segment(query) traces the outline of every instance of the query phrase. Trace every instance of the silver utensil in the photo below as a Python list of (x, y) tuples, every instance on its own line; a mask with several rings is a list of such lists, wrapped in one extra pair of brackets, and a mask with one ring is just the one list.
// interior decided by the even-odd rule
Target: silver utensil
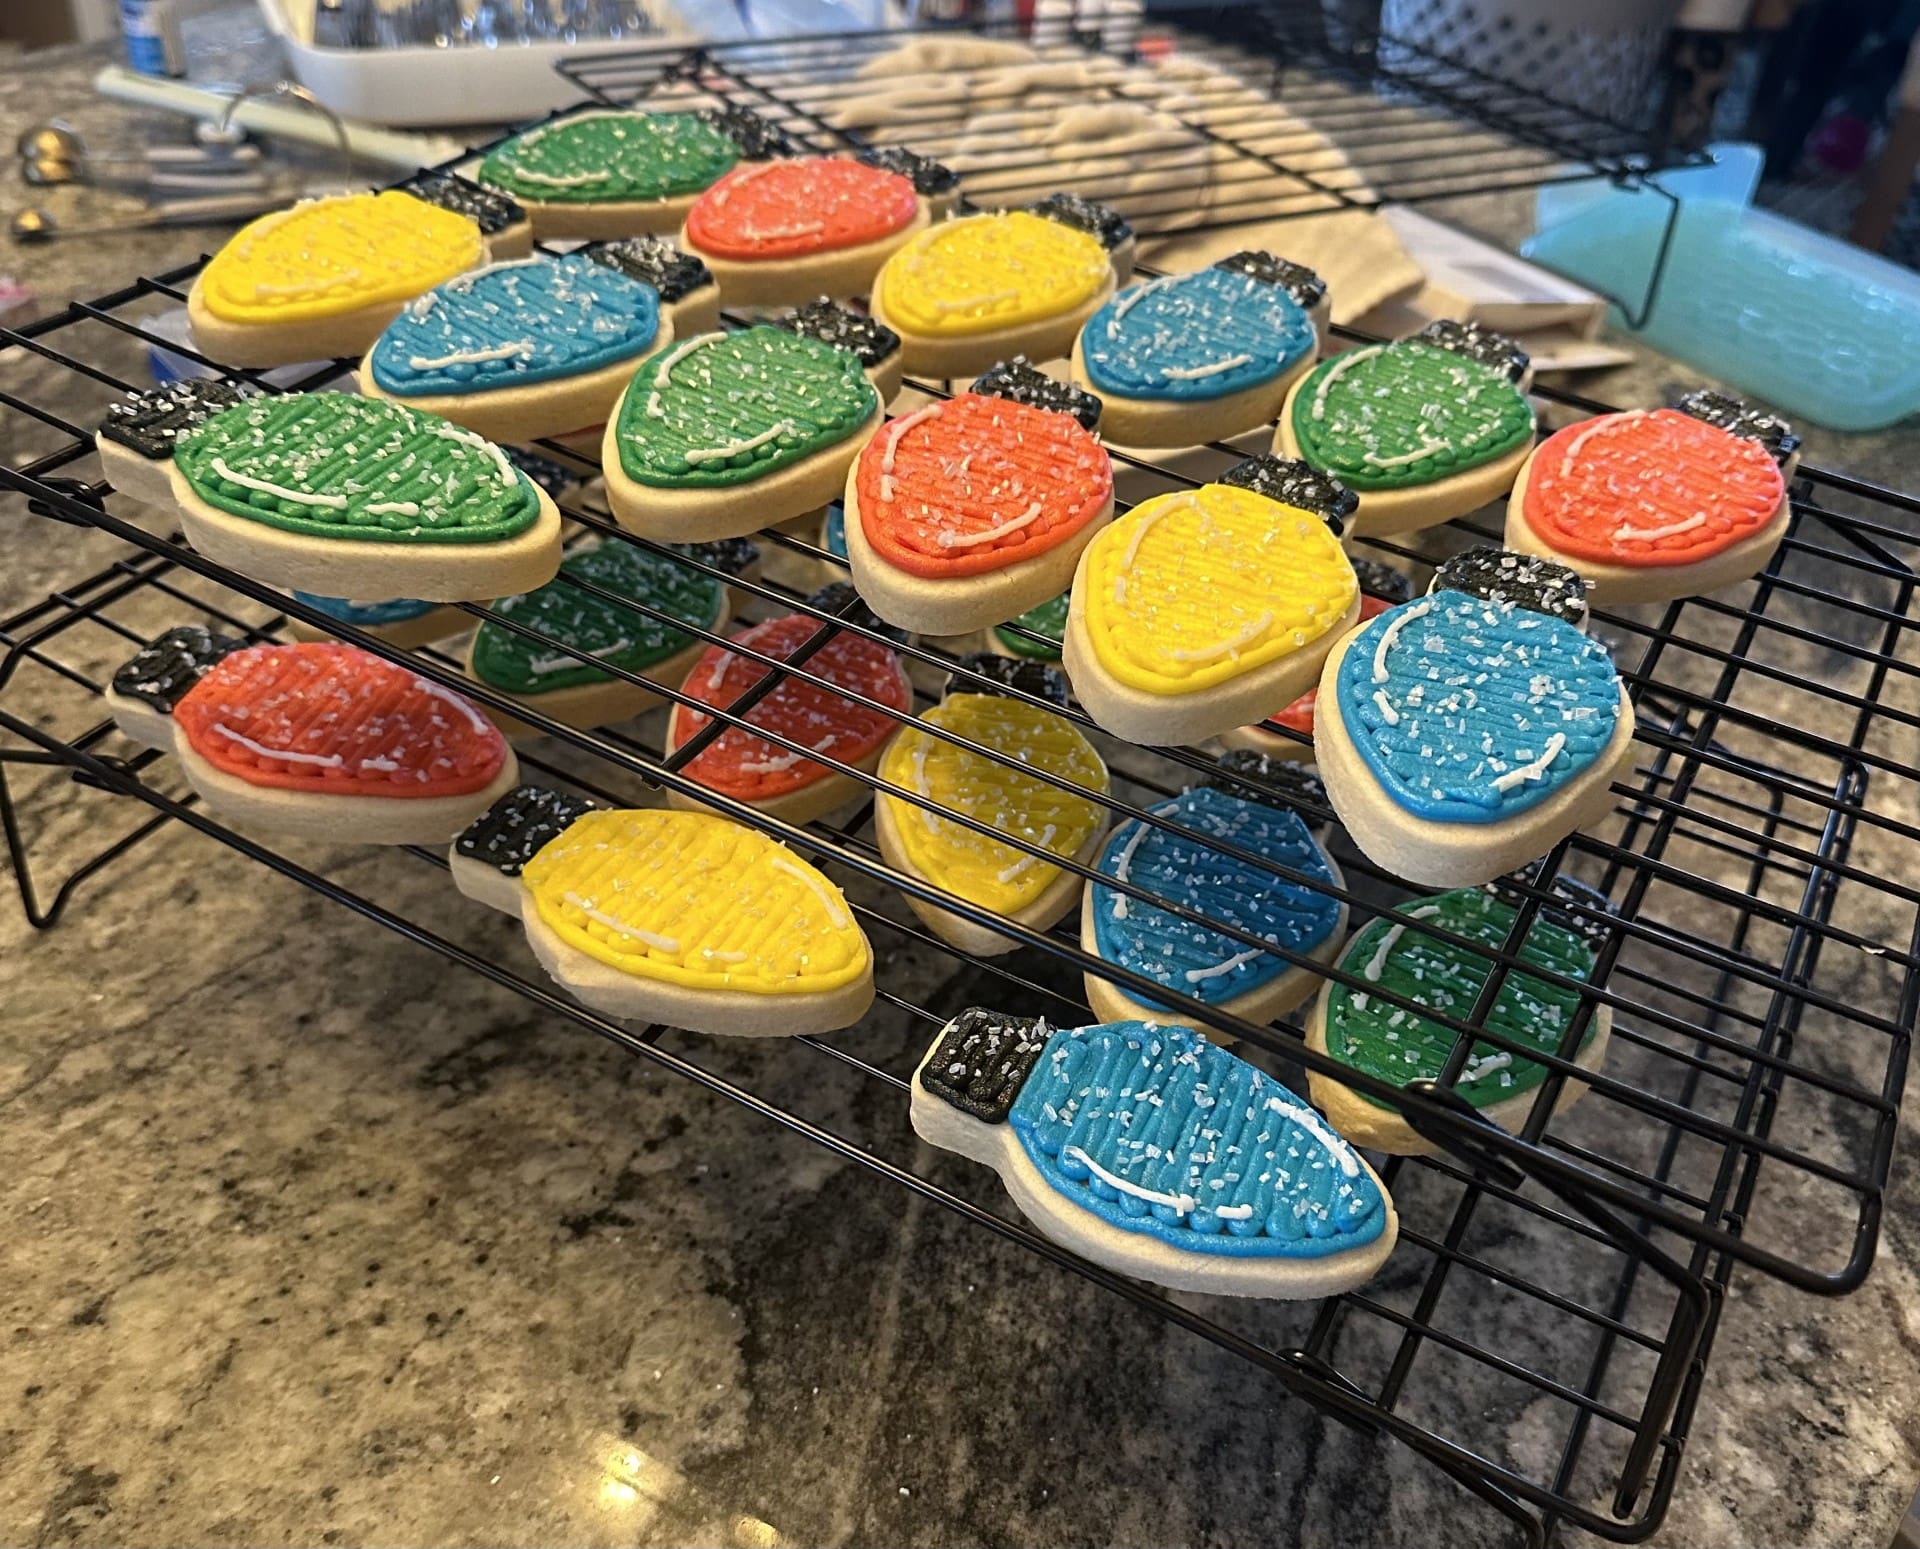
[(284, 190), (272, 198), (253, 193), (171, 201), (122, 214), (106, 222), (76, 226), (64, 225), (52, 211), (42, 208), (27, 208), (16, 213), (8, 226), (13, 241), (24, 243), (40, 243), (68, 237), (109, 235), (129, 230), (223, 222), (261, 214), (281, 207), (286, 201)]

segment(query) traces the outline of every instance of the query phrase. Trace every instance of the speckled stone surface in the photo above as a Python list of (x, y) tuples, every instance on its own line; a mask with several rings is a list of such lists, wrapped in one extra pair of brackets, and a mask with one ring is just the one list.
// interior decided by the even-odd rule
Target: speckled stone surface
[[(82, 890), (57, 930), (30, 932), (8, 887), (0, 918), (0, 1543), (362, 1543), (1482, 1546), (1510, 1541), (1498, 1518), (1404, 1448), (1322, 1419), (1245, 1366), (880, 1178), (175, 824)], [(1861, 1293), (1832, 1302), (1736, 1273), (1661, 1545), (1886, 1544), (1920, 1470), (1920, 1260), (1912, 1169), (1897, 1157), (1878, 1266)], [(773, 1098), (1011, 1219), (991, 1179), (912, 1140), (902, 1093), (804, 1046), (727, 1044), (669, 1035), (662, 1048)], [(1402, 1410), (1536, 1474), (1552, 1471), (1567, 1412), (1429, 1348)], [(539, 978), (514, 925), (458, 898), (439, 869), (402, 853), (291, 846), (284, 853), (479, 956)], [(52, 880), (138, 816), (45, 770), (7, 770), (40, 878)], [(212, 237), (178, 231), (8, 253), (0, 263), (55, 303), (195, 255)], [(33, 518), (0, 497), (0, 616), (127, 553), (121, 544)], [(1461, 1329), (1577, 1386), (1593, 1341), (1559, 1318), (1448, 1290), (1442, 1309)], [(1607, 1266), (1513, 1214), (1483, 1213), (1467, 1246), (1572, 1295), (1596, 1296)], [(90, 59), (0, 63), (0, 138), (44, 112), (82, 103)], [(1820, 1263), (1844, 1255), (1844, 1231), (1799, 1179), (1763, 1170), (1751, 1216), (1805, 1224), (1799, 1248)], [(887, 987), (946, 1011), (989, 993), (978, 976), (931, 954), (893, 950)], [(67, 737), (99, 720), (97, 706), (37, 669), (24, 669), (0, 704)], [(885, 1007), (833, 1044), (901, 1076), (931, 1031)], [(1811, 433), (1808, 459), (1910, 479), (1915, 435), (1836, 439)], [(1621, 403), (1652, 403), (1697, 374), (1649, 358), (1581, 387)], [(78, 419), (98, 396), (8, 351), (6, 384)], [(1407, 1221), (1438, 1236), (1458, 1191), (1410, 1170), (1398, 1194)], [(1230, 1308), (1230, 1326), (1280, 1344), (1305, 1337), (1303, 1308)], [(1823, 987), (1856, 1005), (1885, 994), (1888, 970), (1862, 956), (1822, 976)], [(1397, 1340), (1376, 1320), (1358, 1322), (1338, 1353), (1356, 1375), (1381, 1370)], [(93, 628), (65, 638), (62, 656), (98, 677), (127, 643)], [(1403, 1249), (1368, 1294), (1408, 1307), (1428, 1260)], [(1844, 1028), (1814, 1022), (1803, 1045), (1829, 1069), (1849, 1069)], [(1793, 1133), (1812, 1148), (1859, 1140), (1817, 1109)], [(50, 445), (50, 434), (4, 417), (9, 463)], [(137, 630), (177, 621), (165, 599), (144, 598), (115, 615)], [(1569, 1138), (1603, 1144), (1607, 1112), (1589, 1103), (1563, 1126)], [(1630, 1354), (1608, 1395), (1628, 1404), (1649, 1363)], [(138, 350), (101, 331), (97, 360), (135, 371)], [(118, 108), (73, 112), (102, 136), (131, 121)], [(1510, 201), (1467, 218), (1508, 230), (1524, 208)], [(1642, 1289), (1626, 1321), (1657, 1323), (1660, 1299)], [(1849, 919), (1870, 937), (1892, 919)]]

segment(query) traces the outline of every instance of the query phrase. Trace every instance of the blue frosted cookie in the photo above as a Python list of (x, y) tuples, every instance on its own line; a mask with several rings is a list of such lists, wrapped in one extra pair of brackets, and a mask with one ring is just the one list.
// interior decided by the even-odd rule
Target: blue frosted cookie
[(1023, 1214), (1044, 1234), (1106, 1268), (1178, 1289), (1277, 1299), (1329, 1295), (1362, 1284), (1382, 1266), (1397, 1239), (1397, 1216), (1385, 1187), (1364, 1160), (1306, 1100), (1252, 1065), (1184, 1027), (1128, 1020), (1069, 1030), (976, 1007), (944, 1027), (911, 1081), (911, 1120), (921, 1139), (994, 1167)]
[(516, 442), (561, 435), (604, 422), (639, 360), (671, 338), (654, 287), (582, 252), (499, 263), (450, 279), (406, 305), (376, 341), (357, 373), (361, 391), (438, 415), (494, 440)]
[(1183, 445), (1235, 435), (1274, 420), (1290, 387), (1313, 363), (1326, 319), (1325, 285), (1311, 271), (1268, 254), (1248, 252), (1196, 272), (1163, 276), (1127, 287), (1106, 302), (1084, 325), (1073, 352), (1072, 375), (1104, 401), (1103, 432), (1111, 439), (1134, 445)]
[[(1319, 980), (1315, 971), (1254, 944), (1267, 941), (1310, 960), (1329, 956), (1345, 932), (1346, 906), (1333, 890), (1345, 883), (1300, 814), (1275, 795), (1271, 803), (1239, 794), (1265, 788), (1242, 783), (1227, 789), (1200, 786), (1148, 810), (1175, 828), (1136, 820), (1122, 824), (1109, 836), (1096, 864), (1102, 876), (1140, 888), (1146, 899), (1098, 882), (1084, 896), (1080, 944), (1106, 962), (1143, 975), (1168, 990), (1261, 1024), (1305, 1001)], [(1088, 972), (1084, 982), (1090, 1006), (1103, 1017), (1182, 1015), (1170, 1002), (1140, 994)], [(1185, 918), (1168, 905), (1190, 911), (1202, 919)]]
[(1611, 783), (1630, 758), (1633, 714), (1608, 650), (1572, 624), (1508, 600), (1443, 589), (1380, 614), (1335, 646), (1322, 673), (1314, 733), (1315, 749), (1333, 807), (1353, 838), (1372, 860), (1410, 881), (1436, 886), (1472, 886), (1518, 868), (1612, 808)]

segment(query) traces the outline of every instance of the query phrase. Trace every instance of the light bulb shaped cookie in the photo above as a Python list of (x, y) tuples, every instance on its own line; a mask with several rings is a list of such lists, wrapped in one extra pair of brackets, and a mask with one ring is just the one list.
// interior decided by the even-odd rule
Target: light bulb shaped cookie
[(1111, 442), (1140, 447), (1184, 447), (1237, 435), (1275, 420), (1293, 382), (1312, 366), (1327, 319), (1326, 285), (1312, 271), (1266, 253), (1249, 251), (1231, 256), (1206, 269), (1144, 281), (1119, 292), (1090, 318), (1075, 343), (1072, 362), (1073, 379), (1100, 395), (1104, 406), (1103, 433)]
[[(1474, 1010), (1517, 921), (1517, 896), (1497, 884), (1415, 899), (1361, 926), (1342, 947), (1337, 966), (1363, 981), (1361, 989), (1327, 980), (1308, 1023), (1308, 1046), (1389, 1085), (1439, 1079), (1457, 1042), (1457, 1032), (1423, 1015), (1421, 1008), (1466, 1020)], [(1580, 985), (1591, 978), (1611, 907), (1603, 896), (1568, 878), (1552, 883), (1555, 901), (1540, 907), (1517, 950), (1518, 965), (1506, 974), (1482, 1025), (1508, 1042), (1557, 1055), (1581, 1001)], [(1452, 1089), (1491, 1122), (1513, 1131), (1524, 1125), (1548, 1069), (1525, 1055), (1478, 1039)], [(1311, 1093), (1335, 1124), (1355, 1142), (1396, 1154), (1430, 1154), (1438, 1148), (1411, 1128), (1399, 1111), (1332, 1076), (1310, 1072)], [(1611, 1007), (1596, 1003), (1570, 1060), (1586, 1070), (1598, 1070), (1604, 1061), (1611, 1025)], [(1554, 1102), (1561, 1112), (1586, 1092), (1585, 1083), (1567, 1079)], [(1429, 925), (1465, 939), (1465, 945), (1445, 940), (1423, 928)], [(1552, 973), (1570, 985), (1543, 979), (1528, 968)], [(1411, 1010), (1384, 996), (1414, 1002)]]
[(443, 844), (517, 782), (517, 764), (503, 737), (469, 700), (402, 667), (347, 644), (323, 642), (237, 647), (197, 629), (163, 635), (117, 672), (107, 702), (123, 732), (175, 754), (208, 809), (231, 821), (306, 837), (378, 844)]
[(1143, 745), (1189, 744), (1245, 725), (1292, 701), (1314, 681), (1329, 650), (1357, 618), (1361, 593), (1339, 537), (1353, 498), (1336, 482), (1300, 464), (1265, 457), (1244, 460), (1215, 483), (1150, 498), (1107, 527), (1084, 552), (1075, 580), (1062, 656), (1080, 702), (1105, 730)]
[(1329, 655), (1320, 681), (1314, 738), (1319, 767), (1333, 805), (1355, 843), (1378, 865), (1412, 882), (1441, 887), (1478, 884), (1538, 858), (1573, 831), (1599, 819), (1612, 808), (1611, 784), (1631, 762), (1634, 713), (1607, 649), (1567, 622), (1512, 603), (1441, 590), (1387, 611), (1340, 641)]
[(817, 511), (837, 495), (860, 448), (884, 416), (880, 399), (855, 352), (779, 328), (760, 324), (738, 332), (700, 334), (644, 361), (631, 379), (606, 426), (602, 457), (609, 506), (620, 524), (644, 536), (673, 541), (697, 541), (739, 536)]
[(1508, 503), (1505, 536), (1509, 548), (1559, 561), (1580, 572), (1601, 604), (1650, 603), (1709, 593), (1750, 578), (1768, 565), (1791, 521), (1787, 487), (1797, 463), (1798, 439), (1783, 419), (1750, 408), (1732, 395), (1703, 389), (1681, 399), (1676, 408), (1608, 414), (1577, 422), (1543, 441), (1520, 472)]
[[(1048, 708), (998, 692), (951, 692), (893, 739), (878, 770), (885, 785), (924, 798), (925, 806), (885, 792), (876, 803), (876, 829), (887, 863), (979, 908), (1042, 931), (1066, 915), (1080, 895), (1082, 876), (1055, 863), (1061, 858), (1089, 863), (1105, 830), (1108, 772), (1098, 753), (1075, 726)], [(906, 902), (929, 928), (962, 951), (985, 957), (1014, 951), (1019, 942), (910, 893)], [(1001, 762), (940, 735), (940, 731), (997, 752), (1012, 762)], [(984, 825), (988, 833), (957, 820), (952, 813)]]
[(1116, 283), (1115, 254), (1102, 235), (1069, 222), (1060, 208), (962, 216), (921, 230), (886, 261), (873, 282), (872, 313), (901, 336), (907, 371), (938, 377), (969, 376), (1018, 354), (1040, 361), (1066, 356), (1083, 323), (1111, 296)]
[(268, 584), (330, 596), (382, 598), (400, 596), (436, 602), (481, 600), (537, 587), (553, 577), (560, 560), (560, 518), (551, 498), (508, 460), (499, 447), (465, 428), (395, 403), (336, 391), (256, 398), (220, 411), (176, 439), (170, 485), (186, 536), (202, 555)]
[[(966, 392), (895, 418), (875, 431), (847, 474), (844, 497), (848, 553), (855, 585), (880, 617), (902, 628), (932, 635), (966, 635), (1019, 614), (1066, 589), (1082, 551), (1112, 515), (1112, 462), (1089, 427), (1099, 416), (1098, 400), (1025, 369), (1041, 386), (1031, 402), (1025, 381), (1000, 368)], [(1053, 407), (1068, 395), (1077, 400), (1070, 410)]]
[(1039, 1231), (1096, 1264), (1173, 1289), (1274, 1299), (1330, 1296), (1367, 1282), (1384, 1264), (1398, 1237), (1392, 1198), (1362, 1156), (1305, 1100), (1260, 1070), (1184, 1026), (1130, 1019), (1070, 1030), (975, 1007), (944, 1027), (911, 1079), (911, 1119), (921, 1139), (995, 1168), (1019, 1210)]
[(455, 883), (465, 895), (520, 918), (532, 949), (550, 976), (584, 1004), (612, 1016), (734, 1036), (784, 1036), (831, 1031), (859, 1021), (873, 1000), (871, 948), (840, 891), (810, 863), (757, 831), (710, 814), (666, 809), (601, 810), (539, 787), (523, 787), (505, 796), (455, 840), (449, 859)]
[(188, 313), (196, 347), (213, 359), (229, 366), (268, 367), (364, 353), (405, 303), (453, 276), (488, 261), (487, 245), (475, 220), (395, 190), (317, 198), (256, 219), (228, 240), (196, 277), (188, 296)]
[(1441, 320), (1406, 339), (1354, 349), (1323, 362), (1293, 384), (1281, 413), (1274, 449), (1334, 474), (1360, 497), (1352, 534), (1366, 536), (1412, 531), (1463, 516), (1508, 491), (1533, 444), (1534, 414), (1524, 392), (1531, 373), (1529, 358), (1513, 341), (1475, 325)]

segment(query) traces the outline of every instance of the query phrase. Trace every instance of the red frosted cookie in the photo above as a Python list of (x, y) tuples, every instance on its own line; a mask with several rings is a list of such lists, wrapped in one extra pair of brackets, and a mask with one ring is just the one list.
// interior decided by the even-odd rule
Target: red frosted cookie
[(470, 701), (396, 664), (351, 646), (326, 641), (236, 649), (207, 667), (172, 703), (172, 743), (197, 791), (221, 816), (312, 836), (379, 843), (434, 843), (449, 839), (516, 782), (514, 756), (496, 727)]
[(943, 635), (966, 633), (1015, 617), (1066, 590), (1082, 550), (1113, 513), (1111, 461), (1093, 434), (1073, 415), (971, 391), (892, 420), (875, 433), (849, 473), (845, 506), (849, 558), (857, 588), (879, 616), (902, 628)]
[[(858, 794), (858, 780), (739, 726), (729, 726), (685, 767), (689, 776), (715, 791), (794, 822), (805, 822)], [(745, 713), (749, 725), (776, 733), (845, 764), (871, 771), (900, 724), (897, 719), (800, 677), (789, 677)], [(904, 714), (911, 705), (911, 689), (898, 654), (880, 641), (842, 630), (797, 668)], [(697, 702), (728, 708), (759, 683), (769, 669), (735, 650), (709, 646), (688, 675), (683, 690)], [(753, 626), (733, 636), (730, 643), (785, 662), (822, 626), (811, 615), (789, 615)], [(681, 703), (669, 718), (668, 753), (695, 737), (714, 718)], [(668, 799), (683, 807), (697, 804), (675, 793)]]
[(1560, 561), (1586, 577), (1594, 601), (1604, 603), (1667, 600), (1711, 591), (1747, 578), (1767, 565), (1789, 522), (1786, 483), (1797, 442), (1781, 420), (1748, 409), (1725, 394), (1693, 394), (1677, 409), (1620, 412), (1575, 423), (1541, 442), (1517, 480), (1507, 509), (1507, 547)]
[(728, 305), (793, 305), (822, 295), (835, 299), (865, 294), (884, 259), (929, 221), (926, 203), (909, 177), (843, 157), (800, 157), (738, 167), (705, 191), (692, 205), (681, 234), (681, 246), (708, 264)]

